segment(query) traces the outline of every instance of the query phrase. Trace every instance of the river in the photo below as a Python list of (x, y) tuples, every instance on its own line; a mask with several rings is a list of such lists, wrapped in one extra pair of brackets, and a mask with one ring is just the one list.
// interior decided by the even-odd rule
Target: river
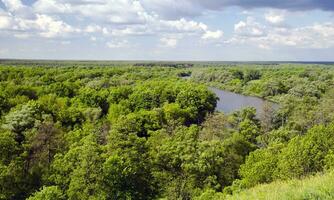
[(216, 111), (224, 112), (224, 113), (228, 114), (234, 111), (239, 110), (246, 107), (254, 107), (257, 111), (257, 115), (259, 116), (263, 113), (264, 105), (266, 104), (270, 105), (273, 109), (278, 109), (279, 105), (275, 103), (266, 100), (258, 97), (248, 96), (232, 92), (227, 91), (212, 87), (209, 87), (210, 90), (216, 94), (216, 95), (219, 99), (217, 102)]
[[(272, 109), (277, 110), (279, 107), (279, 105), (270, 101), (257, 97), (244, 95), (233, 92), (228, 91), (219, 89), (214, 87), (209, 87), (209, 91), (210, 90), (215, 93), (218, 98), (219, 98), (217, 102), (216, 111), (223, 112), (227, 114), (248, 107), (253, 107), (255, 108), (257, 112), (257, 116), (261, 116), (262, 113), (266, 104), (270, 106)], [(189, 79), (192, 77), (190, 76), (185, 76), (180, 78), (184, 79)]]

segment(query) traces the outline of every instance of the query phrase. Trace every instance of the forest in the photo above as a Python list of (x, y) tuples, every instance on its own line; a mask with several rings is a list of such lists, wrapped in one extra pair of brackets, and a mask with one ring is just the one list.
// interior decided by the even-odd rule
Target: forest
[[(176, 200), (247, 199), (334, 199), (333, 173), (334, 165), (334, 64), (266, 63), (147, 63), (125, 62), (111, 63), (105, 62), (1, 61), (0, 69), (0, 199), (17, 200), (94, 200), (167, 199)], [(259, 117), (255, 108), (248, 107), (229, 113), (218, 112), (216, 108), (218, 97), (207, 87), (214, 87), (241, 94), (260, 97), (278, 104), (278, 109), (267, 108)]]

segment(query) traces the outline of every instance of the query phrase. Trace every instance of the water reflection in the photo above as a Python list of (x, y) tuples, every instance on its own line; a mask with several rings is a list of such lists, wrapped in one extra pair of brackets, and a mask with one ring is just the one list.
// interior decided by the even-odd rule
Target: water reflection
[(278, 104), (262, 99), (262, 98), (243, 95), (232, 92), (221, 90), (217, 88), (211, 87), (209, 87), (210, 90), (215, 93), (218, 98), (216, 110), (222, 112), (227, 113), (227, 114), (237, 110), (239, 110), (246, 107), (252, 107), (256, 108), (258, 117), (259, 116), (263, 113), (264, 105), (266, 104), (273, 108), (275, 110), (279, 108)]

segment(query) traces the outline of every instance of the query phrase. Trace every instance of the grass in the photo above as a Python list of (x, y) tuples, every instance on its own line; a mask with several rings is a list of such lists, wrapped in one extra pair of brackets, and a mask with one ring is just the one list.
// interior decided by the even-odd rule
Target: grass
[(282, 181), (274, 182), (270, 184), (263, 184), (247, 190), (241, 192), (232, 196), (229, 196), (225, 199), (230, 200), (330, 200), (334, 199), (334, 172), (321, 175), (314, 176), (300, 180), (296, 180)]

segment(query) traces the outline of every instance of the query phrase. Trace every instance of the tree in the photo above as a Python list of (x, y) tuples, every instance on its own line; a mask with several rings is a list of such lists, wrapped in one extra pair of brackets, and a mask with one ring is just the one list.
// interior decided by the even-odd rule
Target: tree
[(196, 150), (197, 145), (196, 140), (198, 133), (198, 126), (192, 126), (190, 127), (180, 127), (171, 134), (168, 133), (162, 130), (154, 132), (149, 139), (150, 149), (150, 159), (152, 160), (153, 168), (153, 173), (155, 177), (161, 185), (162, 193), (169, 198), (174, 199), (188, 199), (192, 196), (192, 192), (196, 187), (196, 186), (189, 172), (193, 167), (197, 157)]
[(148, 137), (148, 132), (157, 130), (161, 128), (163, 119), (163, 114), (161, 110), (159, 109), (155, 109), (150, 111), (144, 110), (140, 110), (137, 112), (133, 112), (124, 116), (122, 116), (118, 119), (118, 123), (113, 127), (119, 132), (125, 134), (129, 134), (133, 133), (140, 137)]
[(189, 121), (189, 114), (187, 111), (187, 110), (181, 108), (179, 104), (175, 103), (169, 103), (171, 104), (166, 103), (162, 108), (164, 117), (164, 125), (169, 133), (172, 133), (177, 127), (181, 125), (185, 125), (186, 121)]
[(15, 137), (15, 134), (9, 131), (1, 131), (0, 129), (0, 153), (1, 151), (0, 158), (0, 162), (7, 165), (8, 164), (9, 164), (11, 160), (17, 156), (19, 148), (18, 144)]
[(58, 129), (54, 123), (49, 121), (44, 121), (46, 122), (41, 123), (38, 128), (34, 135), (31, 138), (29, 142), (30, 146), (29, 153), (29, 161), (36, 164), (33, 165), (39, 166), (43, 166), (42, 169), (48, 169), (55, 154), (60, 151), (60, 150), (64, 144), (61, 130)]
[(59, 188), (60, 187), (54, 186), (43, 186), (43, 188), (39, 191), (36, 192), (31, 196), (26, 200), (65, 200), (64, 196), (62, 192)]
[(278, 158), (279, 160), (278, 162), (276, 176), (281, 179), (298, 178), (324, 170), (324, 165), (326, 156), (330, 153), (330, 150), (334, 149), (334, 143), (333, 139), (334, 129), (334, 124), (329, 124), (331, 125), (325, 126), (320, 125), (312, 128), (307, 132), (305, 136), (301, 136), (293, 138), (289, 143), (286, 148), (284, 148)]
[(199, 123), (203, 121), (206, 115), (213, 112), (216, 106), (217, 101), (217, 97), (210, 91), (206, 88), (202, 87), (193, 87), (189, 86), (184, 88), (177, 94), (176, 101), (183, 109), (188, 109), (190, 113), (190, 116), (193, 120), (187, 123)]
[(11, 106), (7, 98), (4, 94), (0, 94), (0, 117), (6, 113), (10, 110)]
[(251, 187), (261, 183), (269, 183), (275, 179), (274, 174), (277, 165), (278, 159), (278, 155), (282, 149), (283, 145), (279, 144), (273, 144), (273, 145), (263, 149), (258, 149), (250, 153), (246, 160), (245, 164), (241, 165), (239, 172), (242, 178), (242, 187)]
[(226, 139), (232, 135), (231, 130), (228, 129), (229, 122), (228, 121), (228, 117), (222, 113), (215, 113), (211, 115), (208, 115), (204, 122), (202, 124), (202, 129), (199, 134), (199, 139), (208, 141), (213, 140), (222, 140)]
[(152, 172), (152, 167), (149, 157), (148, 146), (146, 143), (146, 139), (140, 138), (135, 134), (131, 134), (127, 136), (117, 133), (112, 134), (110, 139), (111, 141), (108, 146), (107, 158), (103, 165), (103, 180), (105, 193), (107, 194), (107, 199), (153, 199), (157, 194), (157, 187)]
[(5, 117), (5, 122), (2, 127), (7, 130), (9, 130), (15, 133), (16, 133), (16, 141), (20, 143), (24, 140), (24, 136), (22, 132), (27, 129), (32, 128), (34, 125), (36, 120), (40, 118), (41, 113), (39, 111), (39, 107), (37, 103), (33, 101), (31, 101), (26, 104), (17, 107), (9, 112)]
[(261, 76), (261, 72), (259, 70), (251, 69), (247, 71), (246, 72), (244, 76), (244, 80), (246, 83), (252, 80), (256, 80), (260, 79)]
[(108, 99), (109, 92), (106, 90), (99, 90), (99, 91), (86, 87), (81, 89), (80, 88), (78, 97), (81, 102), (90, 107), (97, 107), (101, 108), (102, 112), (102, 114), (107, 114), (109, 106), (108, 102), (107, 98)]
[(274, 113), (275, 111), (272, 104), (268, 102), (265, 102), (263, 105), (262, 111), (260, 115), (260, 117), (261, 127), (264, 133), (266, 133), (270, 131), (273, 127), (274, 119)]
[(66, 195), (67, 195), (67, 199), (75, 200), (88, 199), (104, 199), (104, 193), (102, 187), (102, 167), (103, 159), (101, 156), (102, 151), (100, 146), (97, 143), (97, 138), (92, 134), (90, 134), (81, 139), (81, 141), (72, 145), (69, 150), (66, 154), (56, 154), (55, 159), (52, 165), (52, 172), (50, 177), (50, 181), (57, 185), (64, 190)]

